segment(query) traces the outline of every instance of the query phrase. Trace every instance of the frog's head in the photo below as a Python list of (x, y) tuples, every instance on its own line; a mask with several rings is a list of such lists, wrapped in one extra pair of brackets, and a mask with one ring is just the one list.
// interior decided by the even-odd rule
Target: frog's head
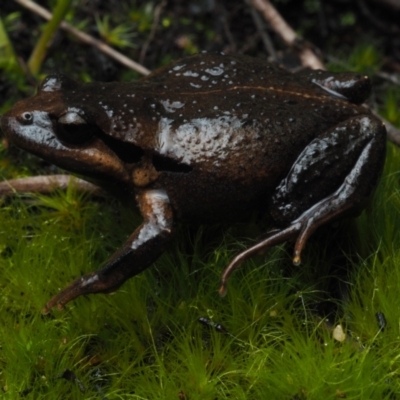
[[(110, 130), (110, 119), (106, 111), (88, 96), (84, 99), (80, 92), (81, 84), (62, 75), (56, 75), (48, 76), (39, 87), (37, 94), (33, 97), (19, 102), (1, 118), (0, 126), (5, 135), (19, 147), (63, 168), (101, 181), (113, 178), (120, 182), (129, 182), (129, 174), (126, 169), (126, 162), (121, 155), (125, 150), (118, 151), (117, 147), (110, 144), (110, 138), (106, 135)], [(136, 146), (135, 152), (128, 152), (134, 157), (141, 158), (141, 149)]]

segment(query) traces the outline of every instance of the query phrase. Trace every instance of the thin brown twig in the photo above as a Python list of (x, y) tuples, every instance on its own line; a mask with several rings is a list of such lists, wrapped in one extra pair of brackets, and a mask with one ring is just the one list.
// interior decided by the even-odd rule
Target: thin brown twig
[(385, 125), (387, 133), (387, 139), (396, 145), (400, 147), (400, 130), (387, 120), (381, 116), (374, 110), (370, 107), (366, 106), (371, 112), (371, 113), (382, 121)]
[(220, 16), (223, 31), (227, 39), (229, 44), (228, 46), (224, 48), (224, 52), (232, 53), (236, 53), (237, 51), (237, 45), (234, 38), (229, 25), (227, 15), (227, 11), (223, 4), (218, 4), (217, 9)]
[(154, 18), (150, 34), (149, 34), (148, 38), (142, 47), (139, 58), (139, 62), (143, 64), (146, 54), (147, 50), (150, 44), (154, 38), (159, 22), (161, 14), (163, 10), (166, 6), (167, 4), (167, 0), (162, 0), (161, 3), (156, 6), (154, 10)]
[(387, 133), (387, 137), (389, 141), (390, 141), (399, 147), (400, 147), (400, 130), (388, 121), (383, 118), (377, 114), (376, 114), (385, 124)]
[(250, 0), (245, 0), (246, 4), (250, 7), (250, 10), (252, 18), (266, 50), (270, 57), (275, 60), (277, 56), (275, 49), (269, 35), (266, 31), (264, 25), (264, 23), (260, 16), (258, 11), (253, 7)]
[(379, 3), (379, 5), (381, 5), (392, 8), (393, 9), (396, 11), (399, 11), (400, 9), (400, 1), (398, 0), (374, 0), (375, 3)]
[(399, 78), (397, 74), (390, 74), (386, 72), (382, 71), (378, 71), (377, 73), (376, 71), (376, 76), (397, 86), (400, 86), (400, 76)]
[(57, 189), (66, 190), (71, 183), (77, 191), (85, 193), (100, 195), (104, 195), (104, 193), (100, 187), (78, 178), (68, 175), (49, 175), (47, 176), (39, 176), (15, 179), (0, 182), (0, 198), (17, 193), (30, 193), (47, 194), (53, 192)]
[[(293, 47), (300, 42), (300, 39), (292, 28), (287, 23), (268, 0), (250, 0), (251, 5), (259, 11), (268, 22), (273, 30), (279, 35), (286, 44)], [(319, 58), (315, 55), (311, 49), (306, 46), (303, 46), (299, 51), (299, 55), (302, 65), (314, 69), (325, 69), (323, 64)]]
[(237, 51), (238, 54), (245, 54), (251, 49), (256, 46), (256, 43), (258, 43), (259, 37), (259, 33), (257, 32), (254, 33), (246, 36), (246, 38), (245, 42)]
[[(66, 22), (62, 22), (59, 26), (85, 44), (95, 47), (123, 65), (144, 75), (148, 75), (150, 71), (140, 64), (130, 59), (122, 54), (101, 41), (75, 28)], [(51, 19), (52, 15), (49, 11), (30, 0), (13, 0), (17, 3), (42, 17), (47, 20)]]
[(382, 21), (378, 19), (363, 0), (355, 0), (358, 5), (360, 9), (362, 14), (368, 19), (370, 23), (376, 27), (378, 29), (387, 34), (398, 34), (399, 30), (397, 26), (388, 24), (386, 21)]

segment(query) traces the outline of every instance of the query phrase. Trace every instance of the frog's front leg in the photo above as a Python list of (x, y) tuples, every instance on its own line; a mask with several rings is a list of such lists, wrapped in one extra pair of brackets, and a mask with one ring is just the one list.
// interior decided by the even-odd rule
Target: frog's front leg
[(220, 294), (225, 295), (227, 288), (227, 280), (231, 273), (240, 266), (244, 260), (273, 246), (289, 240), (295, 240), (295, 244), (293, 261), (295, 265), (300, 265), (301, 252), (308, 238), (318, 227), (351, 211), (360, 209), (369, 198), (377, 184), (384, 165), (386, 145), (386, 131), (382, 122), (372, 116), (366, 115), (351, 118), (314, 139), (303, 151), (296, 160), (286, 178), (281, 181), (272, 198), (271, 215), (278, 225), (284, 227), (280, 229), (275, 229), (263, 240), (236, 256), (224, 271), (221, 279)]
[(79, 296), (94, 293), (106, 293), (114, 291), (128, 279), (138, 274), (147, 268), (161, 255), (172, 236), (173, 216), (167, 193), (163, 190), (147, 190), (138, 195), (138, 202), (144, 221), (127, 240), (123, 247), (116, 252), (105, 264), (101, 269), (78, 278), (48, 302), (42, 312), (47, 313), (51, 308), (57, 305), (61, 309), (67, 303)]

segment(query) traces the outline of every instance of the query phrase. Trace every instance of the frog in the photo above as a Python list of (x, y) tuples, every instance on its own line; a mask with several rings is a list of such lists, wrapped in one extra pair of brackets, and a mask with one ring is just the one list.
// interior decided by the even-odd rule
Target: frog
[(309, 237), (322, 225), (361, 212), (372, 195), (382, 173), (386, 148), (386, 130), (384, 124), (362, 104), (370, 94), (372, 84), (368, 77), (350, 72), (336, 73), (319, 70), (307, 70), (294, 74), (276, 64), (248, 56), (207, 53), (201, 53), (177, 60), (134, 82), (81, 83), (57, 72), (46, 77), (33, 97), (19, 101), (1, 119), (0, 126), (6, 137), (17, 146), (93, 183), (140, 210), (143, 220), (121, 247), (97, 270), (79, 277), (53, 297), (44, 307), (43, 312), (47, 313), (55, 306), (61, 309), (69, 302), (82, 295), (114, 292), (125, 282), (151, 266), (163, 253), (173, 238), (178, 223), (196, 224), (244, 221), (256, 212), (267, 214), (274, 228), (235, 257), (222, 273), (219, 294), (226, 295), (228, 277), (249, 258), (281, 243), (294, 242), (293, 264), (300, 265), (302, 251)]

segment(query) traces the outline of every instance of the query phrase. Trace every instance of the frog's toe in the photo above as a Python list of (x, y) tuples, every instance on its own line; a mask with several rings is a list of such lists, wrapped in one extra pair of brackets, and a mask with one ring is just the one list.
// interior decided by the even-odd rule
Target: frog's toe
[(263, 253), (270, 248), (276, 245), (289, 241), (295, 241), (293, 260), (294, 266), (299, 266), (301, 262), (301, 253), (308, 239), (317, 228), (327, 222), (339, 215), (352, 205), (351, 203), (342, 204), (337, 208), (333, 207), (342, 192), (333, 194), (305, 212), (287, 227), (280, 230), (275, 229), (264, 239), (237, 255), (225, 269), (221, 277), (219, 292), (221, 297), (225, 296), (227, 292), (227, 281), (232, 272), (239, 268), (245, 260), (257, 254)]
[(42, 314), (47, 314), (53, 307), (57, 306), (58, 309), (63, 309), (65, 305), (79, 296), (94, 293), (98, 293), (102, 292), (105, 293), (113, 291), (113, 285), (109, 282), (100, 278), (98, 273), (94, 272), (83, 276), (77, 279), (50, 300), (45, 306), (42, 310)]
[(252, 256), (263, 252), (276, 245), (290, 240), (294, 240), (302, 229), (302, 224), (298, 221), (297, 221), (286, 228), (280, 230), (274, 229), (267, 237), (251, 247), (237, 255), (225, 269), (221, 277), (219, 292), (221, 297), (225, 296), (227, 292), (227, 281), (232, 272), (239, 268), (244, 261)]

